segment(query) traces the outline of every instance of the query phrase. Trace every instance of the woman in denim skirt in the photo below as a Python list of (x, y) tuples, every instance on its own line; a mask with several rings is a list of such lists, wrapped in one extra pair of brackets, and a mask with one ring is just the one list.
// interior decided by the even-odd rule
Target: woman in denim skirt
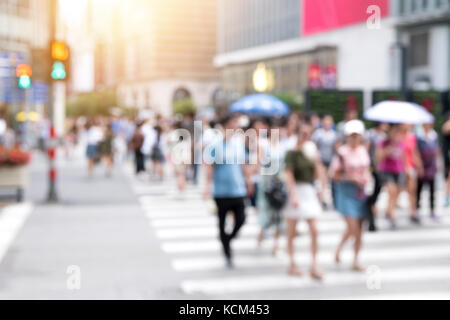
[(352, 268), (356, 271), (365, 271), (365, 269), (359, 262), (359, 253), (362, 246), (363, 222), (368, 213), (367, 201), (365, 193), (365, 187), (369, 181), (370, 177), (370, 158), (367, 150), (362, 143), (362, 138), (365, 129), (363, 123), (358, 120), (352, 120), (345, 125), (346, 143), (339, 148), (332, 162), (332, 167), (333, 178), (335, 182), (335, 202), (336, 210), (342, 215), (345, 220), (347, 228), (337, 248), (335, 258), (336, 263), (340, 264), (340, 256), (343, 246), (350, 238), (354, 238), (354, 256)]

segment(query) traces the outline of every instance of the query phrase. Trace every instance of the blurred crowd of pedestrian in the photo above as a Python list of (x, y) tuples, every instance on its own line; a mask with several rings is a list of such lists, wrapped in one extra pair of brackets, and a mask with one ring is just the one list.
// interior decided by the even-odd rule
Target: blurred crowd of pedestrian
[[(346, 225), (346, 230), (337, 246), (335, 262), (340, 263), (340, 253), (345, 243), (350, 239), (354, 241), (353, 269), (359, 271), (365, 270), (358, 260), (362, 245), (363, 231), (367, 228), (371, 231), (377, 231), (376, 217), (386, 217), (392, 230), (397, 228), (396, 210), (400, 193), (406, 192), (408, 199), (408, 210), (411, 223), (419, 225), (424, 217), (420, 214), (421, 196), (425, 187), (429, 190), (430, 219), (439, 221), (436, 205), (435, 187), (439, 173), (445, 173), (445, 205), (450, 206), (450, 116), (438, 133), (431, 124), (417, 126), (403, 124), (371, 123), (369, 128), (358, 117), (358, 111), (351, 109), (346, 111), (344, 120), (336, 124), (331, 115), (305, 115), (293, 112), (289, 117), (254, 117), (236, 114), (209, 117), (193, 115), (166, 117), (157, 115), (144, 118), (111, 118), (76, 119), (71, 124), (65, 140), (69, 151), (84, 135), (88, 165), (88, 174), (91, 178), (97, 163), (104, 163), (107, 177), (111, 175), (114, 161), (133, 156), (136, 175), (143, 181), (162, 181), (169, 172), (174, 174), (178, 188), (177, 197), (182, 200), (188, 184), (198, 185), (201, 170), (204, 177), (203, 197), (214, 200), (219, 222), (219, 234), (228, 267), (233, 265), (231, 243), (245, 223), (250, 207), (257, 214), (261, 230), (257, 240), (260, 245), (274, 228), (274, 255), (278, 250), (278, 240), (281, 234), (286, 234), (288, 254), (290, 258), (289, 275), (302, 275), (294, 259), (294, 239), (298, 236), (297, 225), (300, 220), (306, 220), (310, 231), (312, 263), (309, 274), (315, 279), (322, 279), (323, 275), (316, 262), (319, 235), (318, 222), (325, 211), (333, 209), (341, 214)], [(382, 189), (388, 194), (388, 204), (384, 213), (377, 209), (377, 200)], [(227, 216), (233, 214), (234, 228), (229, 234), (225, 228)]]

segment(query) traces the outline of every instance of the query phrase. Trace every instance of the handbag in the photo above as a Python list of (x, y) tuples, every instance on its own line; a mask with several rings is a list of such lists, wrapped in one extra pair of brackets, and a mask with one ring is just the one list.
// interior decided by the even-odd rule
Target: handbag
[(278, 177), (274, 177), (265, 189), (264, 194), (270, 207), (276, 210), (282, 210), (286, 206), (288, 199), (288, 193), (285, 184)]

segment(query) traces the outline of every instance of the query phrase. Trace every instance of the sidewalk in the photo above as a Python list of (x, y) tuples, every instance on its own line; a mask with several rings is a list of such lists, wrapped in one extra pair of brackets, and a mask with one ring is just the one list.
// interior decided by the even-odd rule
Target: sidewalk
[[(61, 203), (56, 205), (50, 205), (43, 203), (47, 190), (47, 170), (45, 157), (37, 154), (34, 159), (30, 174), (31, 185), (27, 191), (27, 202), (34, 204), (34, 209), (3, 258), (0, 262), (0, 299), (154, 299), (163, 298), (162, 288), (172, 296), (177, 293), (167, 289), (177, 290), (176, 274), (170, 269), (168, 259), (160, 250), (157, 242), (120, 167), (116, 167), (112, 178), (106, 178), (98, 169), (97, 176), (90, 181), (87, 177), (84, 164), (80, 159), (60, 164), (58, 190)], [(76, 266), (81, 272), (81, 290), (68, 290), (67, 285), (68, 278), (73, 280), (67, 272), (69, 266)], [(158, 277), (161, 273), (167, 276)]]

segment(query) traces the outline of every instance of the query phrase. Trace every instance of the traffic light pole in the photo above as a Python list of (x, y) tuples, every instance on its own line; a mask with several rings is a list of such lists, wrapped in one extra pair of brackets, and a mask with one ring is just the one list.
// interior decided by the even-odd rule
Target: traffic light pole
[[(55, 111), (55, 84), (49, 74), (49, 112), (48, 112), (50, 124), (49, 128), (50, 132), (49, 131), (50, 144), (47, 151), (48, 155), (49, 163), (49, 173), (48, 177), (49, 181), (49, 187), (48, 191), (47, 202), (52, 203), (58, 203), (58, 196), (56, 188), (56, 181), (57, 175), (55, 159), (56, 161), (56, 148), (57, 144), (55, 128), (55, 121), (54, 117)], [(52, 44), (56, 37), (56, 23), (58, 8), (58, 0), (49, 0), (49, 28), (50, 40), (49, 47), (51, 51)]]

